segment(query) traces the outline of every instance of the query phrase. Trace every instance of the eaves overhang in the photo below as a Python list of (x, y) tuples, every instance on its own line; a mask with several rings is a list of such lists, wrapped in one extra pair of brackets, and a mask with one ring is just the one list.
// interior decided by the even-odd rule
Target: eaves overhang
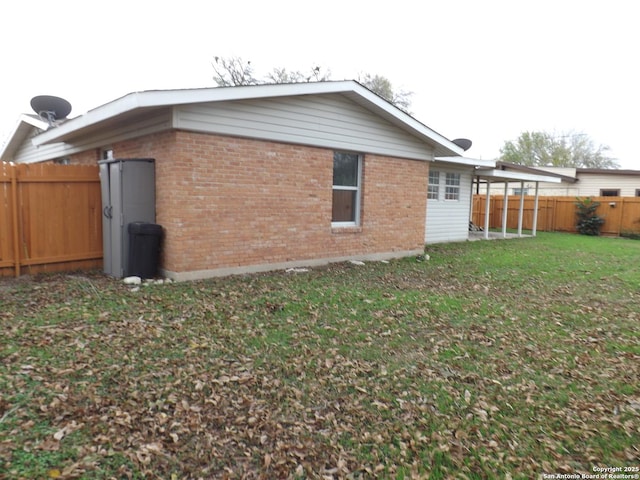
[(99, 128), (101, 124), (122, 117), (134, 116), (142, 110), (190, 104), (304, 95), (341, 94), (384, 119), (424, 141), (433, 147), (437, 156), (453, 156), (462, 155), (463, 150), (451, 141), (420, 122), (410, 115), (380, 97), (357, 82), (349, 81), (278, 84), (191, 89), (146, 91), (131, 93), (74, 118), (33, 138), (32, 142), (36, 146), (72, 140), (89, 130)]

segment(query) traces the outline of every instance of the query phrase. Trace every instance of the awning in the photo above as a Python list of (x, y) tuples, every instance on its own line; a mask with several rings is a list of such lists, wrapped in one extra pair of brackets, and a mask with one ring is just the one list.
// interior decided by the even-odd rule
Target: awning
[(518, 219), (518, 236), (522, 237), (522, 230), (524, 206), (524, 182), (535, 182), (535, 191), (534, 214), (532, 230), (532, 236), (536, 236), (539, 193), (539, 182), (554, 183), (561, 183), (563, 180), (562, 176), (528, 167), (497, 162), (495, 168), (476, 168), (474, 173), (477, 182), (485, 181), (487, 185), (486, 190), (486, 199), (484, 233), (484, 238), (488, 240), (489, 236), (490, 187), (492, 183), (504, 183), (504, 197), (502, 221), (502, 233), (503, 237), (507, 237), (508, 189), (509, 182), (520, 182), (521, 186), (520, 191), (520, 201)]

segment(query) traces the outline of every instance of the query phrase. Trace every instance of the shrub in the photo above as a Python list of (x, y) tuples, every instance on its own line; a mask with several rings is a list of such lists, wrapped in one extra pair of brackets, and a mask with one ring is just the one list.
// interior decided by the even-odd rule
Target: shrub
[(577, 222), (576, 226), (579, 233), (585, 235), (589, 235), (596, 236), (600, 234), (601, 227), (605, 221), (603, 217), (597, 215), (596, 211), (600, 203), (591, 199), (589, 196), (583, 199), (577, 198), (576, 204), (577, 208), (576, 215), (577, 213)]

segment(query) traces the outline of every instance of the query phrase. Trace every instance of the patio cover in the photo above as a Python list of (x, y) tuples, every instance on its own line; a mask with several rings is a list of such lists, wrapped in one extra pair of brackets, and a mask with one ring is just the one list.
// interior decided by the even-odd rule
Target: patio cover
[(504, 183), (504, 203), (502, 219), (502, 236), (507, 237), (508, 189), (509, 182), (514, 182), (519, 181), (521, 186), (520, 191), (520, 201), (518, 219), (518, 236), (522, 237), (522, 229), (524, 206), (524, 182), (535, 182), (535, 190), (534, 215), (532, 229), (532, 236), (536, 236), (538, 210), (539, 190), (539, 182), (558, 183), (571, 180), (567, 177), (566, 181), (562, 176), (528, 167), (500, 162), (496, 162), (496, 168), (486, 168), (482, 167), (476, 168), (474, 174), (478, 182), (485, 181), (487, 185), (486, 198), (484, 233), (484, 238), (489, 239), (490, 201), (490, 188), (492, 183)]

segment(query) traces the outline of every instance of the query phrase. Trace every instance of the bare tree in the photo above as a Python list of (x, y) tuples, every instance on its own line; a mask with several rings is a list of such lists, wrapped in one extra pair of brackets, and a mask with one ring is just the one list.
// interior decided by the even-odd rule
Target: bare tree
[(411, 97), (414, 93), (401, 90), (399, 91), (395, 89), (389, 79), (379, 75), (361, 74), (358, 79), (360, 83), (375, 93), (402, 110), (408, 113), (411, 103)]
[(322, 67), (316, 66), (310, 70), (310, 72), (306, 74), (300, 71), (289, 71), (284, 68), (275, 68), (266, 75), (266, 83), (299, 83), (321, 81), (325, 81), (330, 80), (331, 75), (330, 71), (323, 72)]
[[(331, 79), (331, 72), (319, 66), (315, 66), (307, 73), (297, 70), (288, 70), (284, 67), (272, 69), (263, 79), (256, 78), (250, 61), (245, 61), (239, 57), (231, 57), (225, 58), (216, 56), (212, 64), (215, 74), (213, 78), (218, 86), (233, 86), (267, 84), (300, 83), (322, 81), (327, 81)], [(395, 90), (390, 81), (385, 77), (379, 75), (361, 74), (358, 78), (359, 82), (366, 87), (389, 102), (406, 112), (409, 112), (411, 92)]]
[(250, 61), (245, 61), (239, 57), (232, 57), (224, 58), (216, 56), (212, 64), (215, 74), (213, 78), (218, 86), (229, 86), (254, 85), (262, 83), (255, 78), (253, 74), (253, 68)]

